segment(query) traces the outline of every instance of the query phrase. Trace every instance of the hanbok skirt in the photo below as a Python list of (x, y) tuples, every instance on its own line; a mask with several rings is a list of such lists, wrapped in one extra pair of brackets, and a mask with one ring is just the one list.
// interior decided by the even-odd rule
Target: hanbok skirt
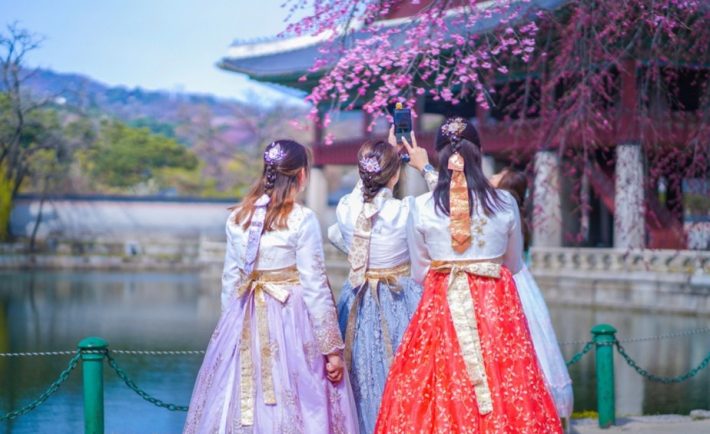
[[(394, 280), (378, 279), (354, 289), (347, 281), (341, 292), (338, 304), (338, 316), (342, 333), (346, 338), (346, 351), (351, 352), (351, 360), (347, 361), (358, 413), (361, 434), (371, 434), (374, 430), (383, 390), (393, 355), (397, 348), (421, 297), (422, 288), (409, 278), (408, 268), (406, 275), (396, 276)], [(348, 323), (352, 329), (348, 340)], [(374, 292), (370, 285), (376, 286)]]
[[(326, 377), (326, 359), (320, 351), (303, 297), (303, 288), (298, 285), (287, 287), (289, 296), (283, 303), (275, 298), (265, 294), (265, 323), (258, 318), (259, 305), (253, 293), (234, 299), (224, 311), (212, 336), (194, 388), (183, 433), (259, 433), (356, 434), (358, 430), (356, 411), (347, 372), (340, 383), (332, 384)], [(269, 346), (265, 349), (259, 342), (260, 326), (268, 325)], [(261, 370), (268, 359), (271, 365), (270, 371)], [(248, 344), (249, 350), (245, 358), (244, 344)], [(270, 354), (266, 359), (262, 353), (264, 349)], [(243, 387), (254, 393), (241, 393)], [(249, 340), (242, 342), (242, 335)], [(246, 324), (247, 332), (242, 332)]]
[(494, 434), (516, 433), (535, 434), (562, 433), (562, 427), (538, 363), (512, 275), (507, 269), (496, 264), (499, 270), (485, 278), (486, 273), (477, 274), (478, 266), (450, 265), (439, 270), (433, 265), (426, 278), (421, 301), (405, 333), (392, 365), (385, 388), (375, 432), (382, 434), (436, 433), (445, 434), (463, 433)]
[(513, 276), (527, 321), (536, 353), (548, 387), (551, 393), (560, 417), (570, 418), (573, 410), (573, 393), (572, 384), (565, 361), (560, 349), (545, 301), (537, 284), (527, 267), (524, 268)]

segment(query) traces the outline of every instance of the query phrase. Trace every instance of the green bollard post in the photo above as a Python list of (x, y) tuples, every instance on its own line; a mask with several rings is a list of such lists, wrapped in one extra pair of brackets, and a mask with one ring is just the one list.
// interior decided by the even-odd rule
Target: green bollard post
[(598, 421), (600, 428), (607, 428), (612, 425), (615, 425), (615, 387), (613, 357), (613, 344), (616, 340), (615, 334), (617, 330), (612, 326), (608, 324), (599, 324), (590, 329), (595, 343), (596, 362), (597, 401)]
[[(103, 369), (104, 352), (107, 348), (108, 344), (104, 339), (97, 337), (88, 337), (79, 342), (78, 347), (82, 352), (83, 389), (85, 434), (104, 434), (104, 412)], [(87, 350), (100, 351), (102, 352), (83, 352)]]

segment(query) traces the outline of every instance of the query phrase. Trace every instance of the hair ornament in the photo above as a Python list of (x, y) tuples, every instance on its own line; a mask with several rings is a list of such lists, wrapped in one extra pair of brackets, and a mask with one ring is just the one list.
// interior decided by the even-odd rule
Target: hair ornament
[(371, 155), (363, 158), (359, 160), (360, 167), (366, 172), (373, 174), (381, 172), (381, 167), (378, 160), (375, 156)]
[(467, 124), (466, 120), (460, 117), (455, 117), (447, 120), (441, 127), (441, 132), (451, 140), (459, 140), (461, 135), (466, 128)]
[(264, 159), (267, 164), (272, 165), (280, 163), (286, 156), (286, 152), (282, 148), (280, 144), (276, 142), (272, 142), (269, 146), (265, 151), (264, 155)]

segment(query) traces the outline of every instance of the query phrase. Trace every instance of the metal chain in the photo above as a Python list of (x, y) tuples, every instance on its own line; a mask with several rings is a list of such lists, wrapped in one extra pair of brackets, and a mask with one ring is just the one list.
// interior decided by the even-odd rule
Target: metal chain
[[(660, 340), (670, 338), (690, 336), (699, 334), (710, 333), (710, 327), (706, 327), (704, 328), (700, 328), (682, 331), (659, 335), (643, 337), (622, 339), (617, 340), (622, 343), (631, 343), (647, 341)], [(564, 346), (579, 345), (584, 344), (588, 341), (566, 341), (559, 344), (560, 346)]]
[(663, 377), (652, 374), (640, 367), (638, 365), (626, 352), (621, 343), (617, 341), (615, 344), (620, 354), (630, 367), (631, 367), (639, 374), (650, 381), (665, 384), (673, 384), (683, 382), (693, 377), (710, 364), (710, 352), (708, 352), (707, 356), (702, 360), (700, 364), (686, 373), (685, 374), (673, 377)]
[(110, 351), (117, 354), (138, 355), (201, 355), (205, 354), (205, 350), (185, 350), (163, 351), (141, 350), (116, 350), (114, 349)]
[(593, 347), (594, 346), (594, 342), (592, 341), (588, 341), (580, 352), (576, 353), (570, 360), (566, 362), (566, 366), (570, 366), (579, 362), (583, 356), (589, 352)]
[(73, 354), (75, 354), (70, 360), (67, 367), (59, 375), (59, 376), (39, 397), (29, 404), (22, 408), (0, 416), (0, 421), (3, 421), (13, 419), (28, 413), (35, 409), (45, 402), (50, 396), (58, 390), (62, 383), (64, 383), (67, 379), (72, 370), (76, 367), (82, 354), (78, 351), (74, 351)]
[(139, 387), (130, 379), (125, 371), (119, 367), (115, 359), (107, 351), (106, 357), (109, 365), (131, 390), (135, 392), (145, 400), (159, 407), (165, 408), (171, 411), (181, 411), (185, 412), (188, 410), (188, 406), (183, 406), (165, 402), (150, 395)]
[(656, 336), (633, 338), (623, 339), (619, 339), (618, 342), (623, 343), (630, 343), (646, 341), (666, 339), (669, 338), (682, 337), (695, 335), (699, 334), (710, 333), (710, 328), (697, 328), (699, 329), (694, 329), (670, 333)]
[[(111, 350), (112, 352), (117, 354), (140, 355), (201, 355), (205, 354), (205, 350), (174, 350), (168, 351), (146, 350)], [(45, 356), (52, 356), (71, 355), (76, 353), (76, 350), (68, 350), (66, 351), (32, 352), (0, 353), (0, 357), (22, 357)], [(83, 350), (84, 353), (98, 353), (103, 351), (87, 350)]]
[(0, 353), (0, 357), (17, 357), (40, 356), (50, 356), (69, 355), (74, 354), (78, 351), (74, 350), (69, 350), (65, 351), (61, 351), (39, 352), (29, 352), (7, 353)]

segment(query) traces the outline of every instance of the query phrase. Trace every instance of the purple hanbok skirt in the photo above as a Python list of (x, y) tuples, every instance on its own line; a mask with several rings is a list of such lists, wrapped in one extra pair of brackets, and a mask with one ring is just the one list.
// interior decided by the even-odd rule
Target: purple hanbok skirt
[[(257, 324), (253, 294), (234, 299), (224, 311), (211, 338), (194, 388), (184, 429), (184, 434), (241, 433), (257, 433), (358, 434), (358, 424), (355, 404), (347, 372), (340, 383), (334, 385), (327, 379), (325, 370), (326, 358), (320, 353), (303, 297), (303, 287), (293, 285), (289, 289), (290, 295), (284, 304), (269, 295), (265, 297), (268, 328), (272, 358), (272, 372), (276, 404), (265, 404), (263, 390)], [(245, 315), (249, 316), (254, 391), (253, 404), (253, 424), (242, 425), (240, 382), (240, 343)]]

